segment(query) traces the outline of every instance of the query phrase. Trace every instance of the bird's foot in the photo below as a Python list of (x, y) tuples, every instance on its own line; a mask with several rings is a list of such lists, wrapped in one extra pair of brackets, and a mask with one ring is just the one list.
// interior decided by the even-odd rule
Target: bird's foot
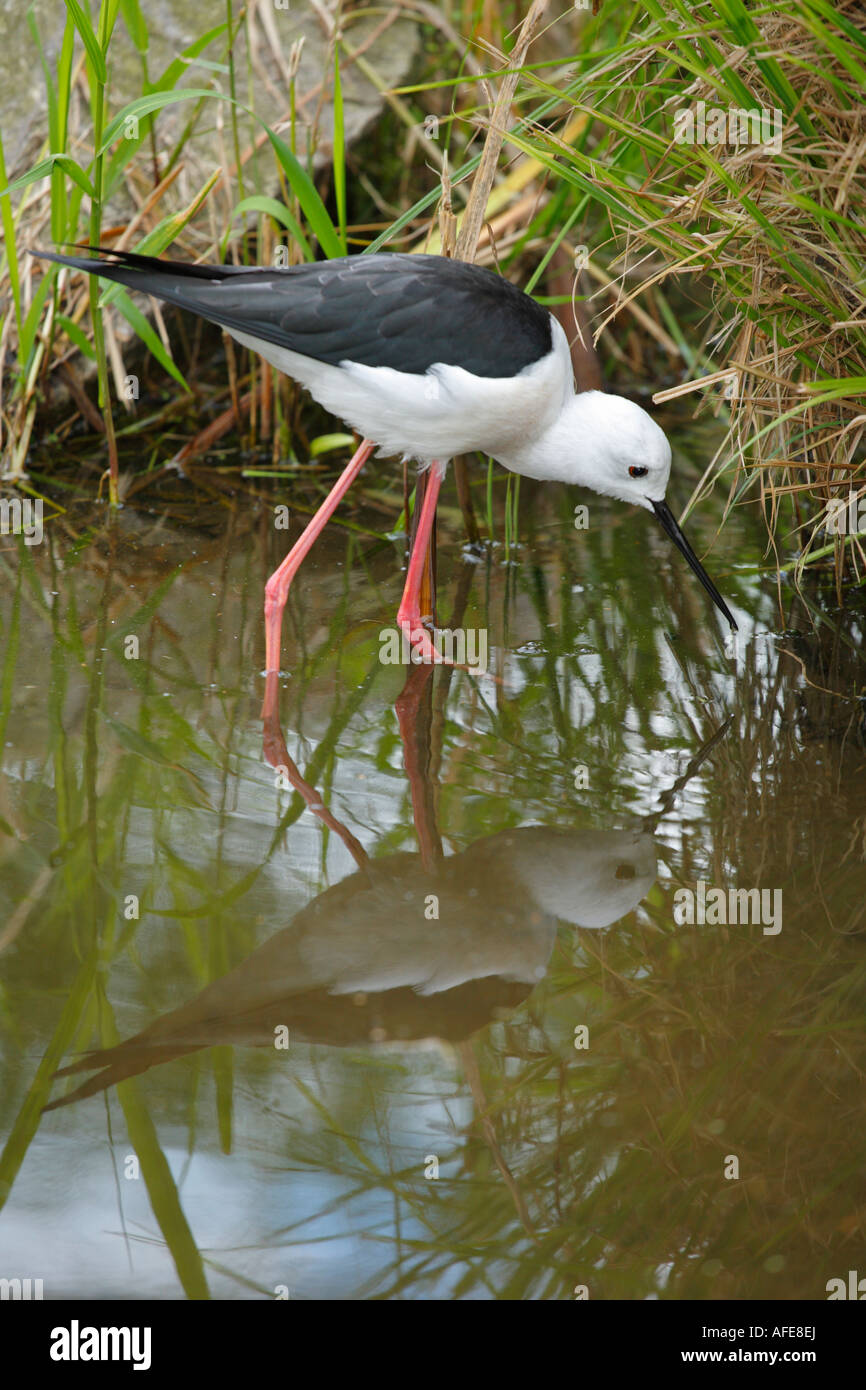
[(455, 662), (442, 654), (423, 625), (419, 614), (407, 617), (398, 614), (397, 624), (404, 638), (411, 648), (411, 662), (416, 665), (437, 665), (456, 666)]

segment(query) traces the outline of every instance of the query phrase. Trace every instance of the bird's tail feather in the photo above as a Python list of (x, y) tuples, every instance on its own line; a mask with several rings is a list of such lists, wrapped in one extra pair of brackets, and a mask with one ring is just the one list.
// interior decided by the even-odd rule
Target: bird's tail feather
[(98, 1069), (96, 1074), (87, 1079), (71, 1092), (52, 1101), (43, 1107), (43, 1114), (84, 1099), (132, 1077), (140, 1075), (158, 1063), (163, 1063), (197, 1050), (199, 1044), (169, 1043), (153, 1046), (133, 1039), (115, 1049), (106, 1049), (91, 1053), (54, 1074), (59, 1077), (94, 1067)]
[[(221, 280), (245, 273), (254, 273), (260, 267), (242, 267), (218, 265), (203, 265), (160, 258), (133, 252), (86, 245), (77, 245), (78, 250), (90, 252), (91, 256), (69, 256), (54, 252), (34, 249), (29, 253), (36, 257), (126, 283), (138, 275), (138, 284), (142, 283), (142, 276), (170, 274), (189, 279)], [(120, 271), (128, 274), (129, 280), (120, 278)]]
[[(67, 256), (60, 253), (34, 250), (30, 254), (100, 277), (154, 297), (196, 314), (230, 331), (250, 330), (245, 313), (245, 294), (238, 288), (238, 293), (226, 292), (225, 282), (243, 277), (245, 286), (272, 283), (275, 276), (291, 274), (291, 269), (205, 265), (159, 259), (137, 253), (99, 248), (81, 247), (95, 252), (94, 256)], [(267, 340), (272, 334), (264, 331), (263, 335)]]

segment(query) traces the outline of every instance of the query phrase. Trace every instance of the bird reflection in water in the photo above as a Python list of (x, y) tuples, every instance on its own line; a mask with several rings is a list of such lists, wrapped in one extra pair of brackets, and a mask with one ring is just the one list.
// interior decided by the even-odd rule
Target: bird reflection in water
[[(263, 710), (265, 756), (287, 779), (322, 823), (338, 834), (357, 865), (353, 874), (318, 895), (284, 927), (229, 973), (119, 1046), (93, 1051), (60, 1071), (58, 1077), (91, 1070), (97, 1073), (45, 1109), (70, 1104), (176, 1057), (219, 1044), (274, 1047), (275, 1030), (287, 1026), (292, 1038), (339, 1047), (437, 1038), (459, 1045), (492, 1020), (513, 1013), (545, 975), (560, 922), (591, 929), (607, 928), (638, 906), (656, 879), (657, 865), (652, 829), (665, 807), (636, 830), (567, 829), (533, 826), (510, 829), (481, 839), (459, 853), (445, 855), (434, 812), (436, 787), (431, 770), (432, 667), (413, 667), (396, 707), (420, 851), (371, 859), (353, 833), (329, 811), (288, 754), (277, 711), (277, 674), (271, 672)], [(684, 784), (710, 750), (707, 744), (677, 786)]]

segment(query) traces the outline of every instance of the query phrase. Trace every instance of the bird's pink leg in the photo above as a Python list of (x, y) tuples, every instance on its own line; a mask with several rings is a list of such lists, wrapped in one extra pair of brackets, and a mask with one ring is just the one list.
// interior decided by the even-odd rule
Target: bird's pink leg
[(435, 790), (431, 777), (431, 667), (421, 664), (410, 671), (403, 689), (395, 702), (395, 706), (403, 749), (404, 765), (410, 787), (414, 823), (424, 869), (431, 873), (443, 859), (443, 848), (436, 821)]
[(365, 439), (362, 443), (321, 506), (317, 511), (289, 553), (266, 582), (264, 608), (266, 635), (266, 673), (279, 670), (282, 616), (291, 583), (304, 559), (374, 448), (375, 442)]
[(263, 750), (267, 761), (279, 772), (285, 775), (288, 782), (302, 797), (311, 811), (329, 828), (336, 831), (360, 868), (369, 863), (369, 857), (356, 837), (325, 807), (320, 793), (305, 780), (297, 766), (288, 754), (277, 708), (277, 672), (269, 672), (266, 678), (266, 697), (263, 712), (264, 729)]
[(410, 557), (404, 590), (397, 616), (397, 626), (419, 654), (420, 662), (426, 664), (448, 664), (435, 646), (423, 625), (420, 607), (420, 592), (427, 552), (430, 542), (438, 497), (444, 471), (435, 460), (431, 465), (415, 538)]

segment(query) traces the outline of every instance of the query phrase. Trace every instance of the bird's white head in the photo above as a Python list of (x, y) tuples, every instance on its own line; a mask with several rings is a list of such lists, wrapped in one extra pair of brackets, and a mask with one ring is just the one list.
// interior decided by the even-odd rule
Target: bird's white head
[(566, 466), (571, 474), (568, 481), (590, 488), (598, 493), (653, 510), (653, 504), (664, 500), (671, 466), (671, 448), (665, 433), (644, 409), (624, 397), (593, 391), (574, 396), (560, 425), (568, 430), (570, 441)]
[(629, 399), (592, 390), (567, 398), (559, 416), (535, 446), (528, 448), (517, 470), (589, 488), (597, 493), (651, 510), (735, 631), (737, 626), (733, 615), (682, 531), (664, 498), (671, 469), (671, 448), (665, 434), (648, 413)]

